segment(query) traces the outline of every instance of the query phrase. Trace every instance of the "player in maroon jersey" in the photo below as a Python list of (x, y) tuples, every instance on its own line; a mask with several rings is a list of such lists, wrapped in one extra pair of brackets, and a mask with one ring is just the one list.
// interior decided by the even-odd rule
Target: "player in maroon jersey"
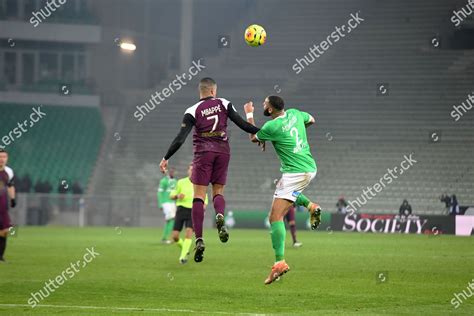
[(208, 185), (212, 184), (213, 203), (216, 214), (216, 225), (221, 242), (227, 242), (229, 235), (224, 220), (225, 200), (223, 196), (230, 156), (227, 128), (227, 120), (229, 119), (247, 133), (255, 134), (260, 129), (245, 121), (227, 99), (217, 98), (217, 84), (212, 78), (203, 78), (199, 84), (200, 101), (187, 109), (184, 116), (179, 133), (172, 143), (168, 151), (160, 163), (160, 168), (162, 172), (166, 171), (169, 159), (180, 147), (184, 143), (187, 136), (194, 126), (193, 140), (194, 158), (191, 180), (194, 186), (194, 197), (192, 209), (192, 218), (196, 239), (196, 245), (194, 258), (195, 262), (202, 262), (205, 248), (203, 239), (204, 201)]
[(8, 212), (9, 205), (8, 201), (10, 197), (10, 205), (13, 209), (16, 205), (15, 195), (14, 180), (14, 175), (13, 170), (6, 165), (8, 161), (8, 153), (4, 149), (0, 149), (0, 261), (5, 261), (3, 256), (6, 248), (6, 244), (7, 238), (11, 226), (10, 218)]
[(296, 230), (296, 212), (295, 207), (293, 204), (289, 209), (287, 213), (284, 217), (284, 219), (288, 222), (288, 226), (289, 225), (293, 243), (293, 247), (298, 248), (302, 246), (302, 243), (297, 241)]

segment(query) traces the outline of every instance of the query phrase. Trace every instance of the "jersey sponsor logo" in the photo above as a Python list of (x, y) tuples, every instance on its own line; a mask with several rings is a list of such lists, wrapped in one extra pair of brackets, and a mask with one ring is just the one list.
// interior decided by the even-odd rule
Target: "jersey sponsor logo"
[(225, 136), (225, 132), (221, 131), (216, 131), (214, 132), (205, 132), (200, 134), (202, 138), (203, 137), (217, 137), (215, 136), (223, 137)]
[(222, 110), (220, 105), (216, 105), (216, 106), (206, 109), (202, 110), (201, 113), (202, 116), (207, 116), (218, 112), (222, 112)]

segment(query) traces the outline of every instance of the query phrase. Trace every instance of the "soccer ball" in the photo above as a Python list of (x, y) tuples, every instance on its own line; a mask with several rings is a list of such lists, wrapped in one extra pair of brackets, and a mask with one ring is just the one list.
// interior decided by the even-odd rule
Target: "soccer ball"
[(245, 31), (244, 37), (247, 44), (254, 47), (263, 45), (265, 43), (266, 39), (266, 33), (265, 29), (261, 26), (256, 24), (253, 24), (248, 27)]

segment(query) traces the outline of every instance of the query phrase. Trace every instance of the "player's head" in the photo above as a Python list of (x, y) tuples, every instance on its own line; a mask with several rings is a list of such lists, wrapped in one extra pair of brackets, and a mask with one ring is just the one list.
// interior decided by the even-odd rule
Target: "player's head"
[(281, 97), (272, 95), (273, 96), (269, 96), (264, 100), (263, 104), (264, 108), (264, 115), (267, 116), (272, 116), (272, 114), (276, 114), (281, 112), (284, 108), (284, 102), (282, 98)]
[(172, 167), (171, 169), (170, 167), (168, 173), (169, 177), (173, 178), (174, 176), (175, 170), (176, 169)]
[(191, 178), (193, 168), (193, 164), (191, 164), (193, 163), (189, 164), (187, 172), (189, 178), (190, 176)]
[(0, 168), (4, 168), (8, 161), (8, 152), (6, 150), (2, 149), (0, 149)]
[(217, 95), (217, 85), (216, 81), (209, 77), (205, 77), (200, 80), (199, 84), (199, 88), (200, 98), (210, 97), (208, 96), (216, 97)]

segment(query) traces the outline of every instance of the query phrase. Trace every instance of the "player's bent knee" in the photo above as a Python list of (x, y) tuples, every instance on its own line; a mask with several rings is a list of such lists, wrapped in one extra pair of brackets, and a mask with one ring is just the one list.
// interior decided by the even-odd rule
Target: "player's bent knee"
[(214, 197), (218, 195), (222, 195), (223, 197), (224, 191), (224, 185), (218, 184), (213, 184), (212, 188), (213, 194)]
[(284, 215), (280, 212), (273, 212), (273, 210), (270, 214), (269, 219), (270, 223), (276, 222), (279, 221), (283, 221), (283, 219)]
[(204, 203), (205, 198), (204, 196), (200, 197), (202, 196), (197, 196), (195, 195), (193, 199), (193, 203), (198, 202), (205, 204)]
[(185, 232), (185, 237), (189, 239), (192, 238), (193, 233), (193, 229), (191, 228), (187, 228)]

